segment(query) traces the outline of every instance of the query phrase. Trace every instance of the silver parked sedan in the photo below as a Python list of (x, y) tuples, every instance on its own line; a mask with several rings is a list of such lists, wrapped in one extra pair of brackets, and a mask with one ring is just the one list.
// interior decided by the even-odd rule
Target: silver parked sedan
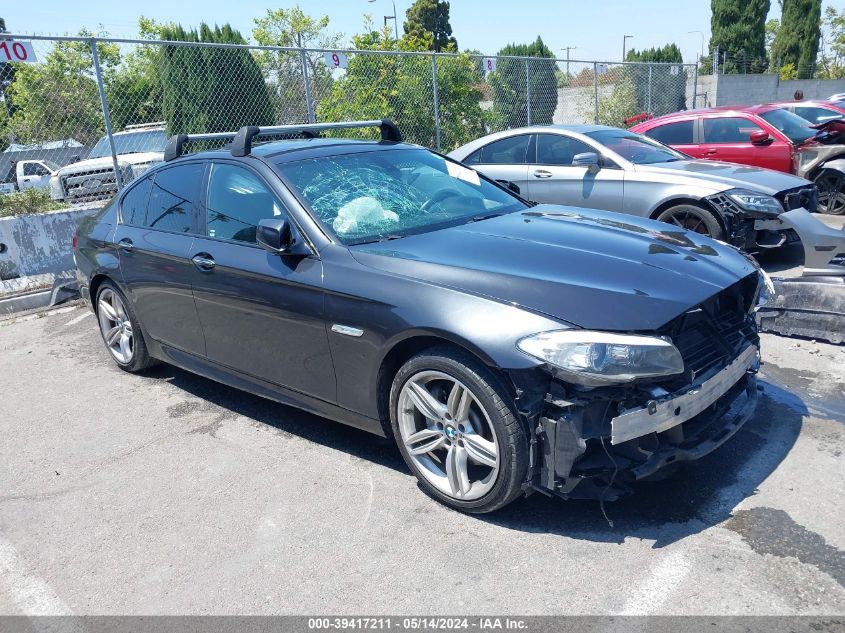
[(471, 166), (491, 178), (515, 184), (523, 197), (534, 202), (561, 204), (617, 211), (665, 221), (733, 244), (747, 250), (777, 247), (794, 238), (794, 233), (777, 219), (782, 212), (800, 208), (815, 212), (817, 202), (816, 189), (811, 182), (792, 175), (754, 167), (693, 159), (648, 137), (617, 128), (595, 125), (560, 126), (552, 125), (514, 129), (489, 135), (454, 150), (448, 156)]

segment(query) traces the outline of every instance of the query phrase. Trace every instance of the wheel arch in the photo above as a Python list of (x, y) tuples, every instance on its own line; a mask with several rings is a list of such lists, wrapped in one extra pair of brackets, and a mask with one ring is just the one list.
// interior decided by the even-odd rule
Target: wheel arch
[(418, 331), (409, 333), (390, 344), (379, 365), (376, 380), (376, 401), (378, 405), (379, 417), (388, 437), (392, 436), (389, 419), (389, 396), (394, 378), (400, 367), (411, 358), (423, 351), (437, 347), (445, 347), (470, 356), (484, 366), (491, 370), (500, 381), (511, 397), (515, 397), (515, 387), (505, 371), (498, 370), (496, 362), (476, 346), (467, 341), (446, 333), (431, 331)]
[(648, 218), (655, 220), (665, 211), (675, 206), (686, 205), (694, 206), (711, 213), (715, 216), (723, 231), (728, 234), (727, 223), (721, 211), (701, 198), (687, 197), (681, 197), (671, 198), (660, 203), (652, 212)]

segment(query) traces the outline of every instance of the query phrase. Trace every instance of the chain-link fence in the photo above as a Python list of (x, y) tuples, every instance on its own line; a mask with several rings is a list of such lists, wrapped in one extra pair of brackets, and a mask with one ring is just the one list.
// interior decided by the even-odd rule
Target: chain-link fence
[(534, 124), (600, 123), (624, 127), (639, 116), (658, 115), (695, 106), (696, 74), (695, 65), (594, 62), (516, 57), (493, 57), (443, 53), (357, 50), (325, 50), (121, 39), (28, 37), (4, 35), (5, 42), (31, 43), (31, 57), (1, 66), (0, 119), (4, 150), (0, 154), (0, 176), (7, 190), (32, 188), (66, 204), (105, 198), (163, 157), (164, 142), (170, 134), (230, 131), (243, 126), (387, 118), (394, 120), (407, 140), (446, 152), (492, 131)]

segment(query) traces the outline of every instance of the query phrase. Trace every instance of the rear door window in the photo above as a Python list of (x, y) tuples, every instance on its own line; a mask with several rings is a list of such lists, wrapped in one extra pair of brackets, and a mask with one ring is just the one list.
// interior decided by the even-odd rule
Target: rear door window
[(706, 118), (703, 120), (704, 142), (711, 144), (750, 143), (750, 133), (763, 130), (758, 125), (747, 119), (740, 117), (718, 117), (716, 118)]
[(152, 183), (151, 177), (145, 177), (137, 182), (124, 196), (121, 205), (121, 216), (124, 224), (136, 226), (144, 226), (146, 222), (147, 204)]
[(528, 134), (510, 137), (493, 142), (483, 147), (478, 162), (482, 164), (527, 164), (528, 160), (528, 151), (530, 136)]
[(693, 138), (694, 120), (686, 120), (670, 123), (652, 128), (645, 132), (646, 135), (658, 141), (667, 145), (690, 145), (694, 143)]
[(173, 232), (186, 233), (194, 231), (196, 226), (196, 204), (205, 167), (203, 163), (187, 163), (155, 172), (147, 208), (146, 220), (142, 226)]
[(206, 207), (207, 221), (207, 233), (209, 237), (252, 243), (256, 243), (256, 234), (258, 225), (261, 220), (282, 217), (285, 213), (282, 206), (260, 177), (248, 169), (235, 165), (223, 163), (213, 163), (211, 173)]

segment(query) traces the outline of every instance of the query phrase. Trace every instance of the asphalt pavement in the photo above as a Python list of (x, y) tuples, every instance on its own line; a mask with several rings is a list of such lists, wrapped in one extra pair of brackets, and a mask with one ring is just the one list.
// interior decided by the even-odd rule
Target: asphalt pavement
[(664, 614), (845, 614), (845, 552), (843, 461), (845, 410), (845, 347), (763, 335), (762, 399), (754, 419), (721, 449), (663, 481), (639, 484), (633, 495), (607, 506), (609, 525), (596, 502), (563, 501), (536, 494), (490, 516), (467, 516), (444, 508), (421, 493), (394, 446), (382, 439), (215, 383), (164, 364), (144, 375), (128, 375), (112, 365), (87, 308), (75, 306), (0, 323), (0, 614)]

